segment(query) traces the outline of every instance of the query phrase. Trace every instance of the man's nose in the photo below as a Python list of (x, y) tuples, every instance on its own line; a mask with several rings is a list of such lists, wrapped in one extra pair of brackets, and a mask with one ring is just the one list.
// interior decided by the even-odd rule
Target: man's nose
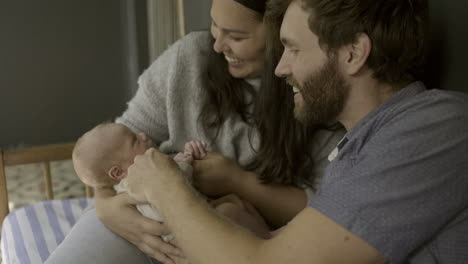
[(278, 77), (286, 77), (290, 75), (291, 73), (291, 71), (290, 66), (285, 57), (285, 54), (283, 53), (275, 69), (275, 75)]

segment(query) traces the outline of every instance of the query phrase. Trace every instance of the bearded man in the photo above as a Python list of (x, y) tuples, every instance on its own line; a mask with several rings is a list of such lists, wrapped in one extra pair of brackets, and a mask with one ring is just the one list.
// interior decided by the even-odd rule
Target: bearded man
[(427, 43), (428, 5), (427, 0), (275, 0), (270, 3), (270, 15), (283, 18), (280, 31), (280, 38), (284, 51), (275, 72), (279, 77), (284, 77), (294, 90), (295, 117), (308, 126), (339, 121), (348, 131), (329, 158), (331, 162), (316, 195), (308, 202), (308, 206), (271, 239), (265, 240), (256, 237), (217, 216), (199, 199), (185, 182), (171, 159), (153, 149), (136, 159), (135, 164), (129, 170), (129, 190), (135, 199), (157, 205), (190, 262), (207, 264), (276, 263), (467, 263), (468, 233), (468, 147), (468, 98), (465, 94), (436, 90), (429, 90), (417, 79), (424, 61)]

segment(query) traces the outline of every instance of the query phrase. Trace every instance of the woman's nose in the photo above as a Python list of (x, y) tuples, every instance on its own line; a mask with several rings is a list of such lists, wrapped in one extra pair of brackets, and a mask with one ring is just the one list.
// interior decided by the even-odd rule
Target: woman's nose
[(224, 36), (221, 35), (223, 34), (218, 34), (217, 38), (216, 38), (214, 43), (213, 45), (213, 49), (218, 53), (224, 53), (222, 52), (226, 51), (226, 46)]

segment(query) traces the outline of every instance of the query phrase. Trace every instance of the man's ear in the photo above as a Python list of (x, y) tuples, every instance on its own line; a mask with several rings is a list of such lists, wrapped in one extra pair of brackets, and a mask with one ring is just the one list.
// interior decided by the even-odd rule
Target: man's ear
[(364, 68), (368, 58), (372, 49), (372, 42), (368, 35), (364, 33), (358, 33), (354, 42), (348, 45), (343, 48), (344, 55), (343, 62), (344, 68), (344, 72), (348, 75), (352, 76), (357, 74)]
[(113, 166), (110, 170), (109, 168), (108, 174), (111, 178), (117, 181), (119, 181), (126, 177), (126, 170), (118, 166)]

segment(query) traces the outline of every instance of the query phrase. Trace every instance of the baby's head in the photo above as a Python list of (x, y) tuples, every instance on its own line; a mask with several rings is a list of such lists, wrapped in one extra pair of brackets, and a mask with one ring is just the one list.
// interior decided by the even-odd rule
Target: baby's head
[(152, 142), (145, 134), (141, 133), (136, 134), (122, 124), (110, 123), (98, 125), (78, 139), (73, 151), (73, 165), (80, 179), (86, 184), (93, 187), (108, 187), (117, 183), (122, 179), (127, 176), (127, 169), (134, 161), (135, 156), (143, 153), (152, 146)]

